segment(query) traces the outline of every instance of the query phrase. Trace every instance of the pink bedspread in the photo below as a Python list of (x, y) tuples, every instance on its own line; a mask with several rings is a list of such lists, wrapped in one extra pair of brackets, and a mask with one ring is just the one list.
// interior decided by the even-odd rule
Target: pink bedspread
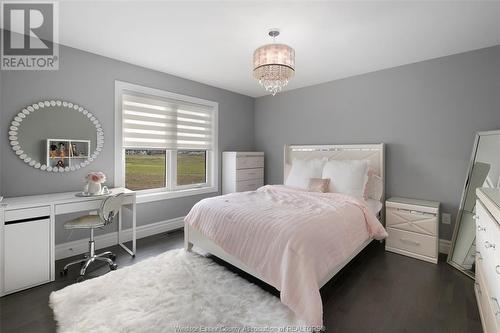
[(236, 193), (205, 199), (195, 205), (185, 219), (187, 223), (217, 244), (229, 254), (243, 262), (279, 290), (282, 303), (288, 306), (298, 317), (315, 326), (322, 326), (322, 303), (319, 282), (327, 277), (328, 273), (346, 260), (369, 238), (382, 239), (388, 235), (382, 225), (363, 203), (349, 196), (333, 193), (317, 193), (294, 189), (278, 185), (268, 185), (251, 192)]

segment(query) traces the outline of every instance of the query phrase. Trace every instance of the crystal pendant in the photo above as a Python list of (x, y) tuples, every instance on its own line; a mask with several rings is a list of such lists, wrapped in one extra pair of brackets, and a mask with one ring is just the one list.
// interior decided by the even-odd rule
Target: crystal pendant
[(295, 71), (295, 51), (289, 46), (282, 44), (268, 44), (257, 49), (254, 53), (254, 76), (264, 88), (274, 96), (283, 89), (294, 75)]

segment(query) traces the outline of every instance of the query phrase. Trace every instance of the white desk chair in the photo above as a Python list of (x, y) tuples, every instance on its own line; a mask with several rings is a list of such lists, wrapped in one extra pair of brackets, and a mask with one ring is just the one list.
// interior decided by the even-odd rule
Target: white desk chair
[(117, 265), (115, 262), (116, 257), (112, 252), (108, 251), (95, 255), (94, 229), (98, 228), (102, 228), (107, 225), (113, 223), (114, 219), (117, 215), (123, 203), (124, 197), (123, 193), (117, 195), (108, 197), (103, 202), (97, 214), (83, 216), (69, 221), (64, 224), (64, 228), (67, 230), (76, 229), (90, 229), (89, 251), (84, 258), (74, 261), (66, 265), (61, 272), (62, 275), (66, 275), (68, 271), (68, 267), (75, 264), (80, 264), (82, 265), (77, 282), (83, 281), (86, 270), (94, 261), (100, 261), (107, 262), (111, 270), (117, 270)]

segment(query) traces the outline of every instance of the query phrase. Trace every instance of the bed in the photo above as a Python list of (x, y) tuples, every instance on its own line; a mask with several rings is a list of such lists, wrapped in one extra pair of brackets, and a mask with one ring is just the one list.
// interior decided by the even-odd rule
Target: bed
[[(380, 221), (383, 221), (383, 208), (377, 218), (365, 201), (341, 193), (320, 193), (279, 185), (266, 185), (255, 191), (235, 193), (203, 200), (196, 204), (185, 219), (185, 247), (188, 252), (194, 245), (216, 256), (263, 281), (279, 290), (282, 303), (292, 309), (298, 317), (313, 326), (322, 327), (322, 303), (319, 289), (324, 285), (373, 240), (385, 238), (387, 234)], [(287, 145), (284, 149), (284, 179), (288, 178), (293, 160), (368, 160), (371, 171), (384, 182), (384, 144), (369, 144), (365, 145)], [(382, 208), (384, 197), (383, 192), (379, 200)]]

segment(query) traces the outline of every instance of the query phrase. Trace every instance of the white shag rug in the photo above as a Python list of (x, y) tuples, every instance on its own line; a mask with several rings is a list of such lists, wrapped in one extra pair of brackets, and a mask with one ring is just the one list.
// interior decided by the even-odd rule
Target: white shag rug
[(58, 326), (58, 331), (66, 333), (72, 332), (149, 332), (246, 332), (267, 332), (277, 327), (302, 325), (288, 308), (282, 304), (279, 299), (207, 258), (180, 249), (169, 251), (155, 257), (149, 258), (136, 264), (112, 271), (102, 276), (69, 286), (50, 295), (50, 305), (53, 309)]

